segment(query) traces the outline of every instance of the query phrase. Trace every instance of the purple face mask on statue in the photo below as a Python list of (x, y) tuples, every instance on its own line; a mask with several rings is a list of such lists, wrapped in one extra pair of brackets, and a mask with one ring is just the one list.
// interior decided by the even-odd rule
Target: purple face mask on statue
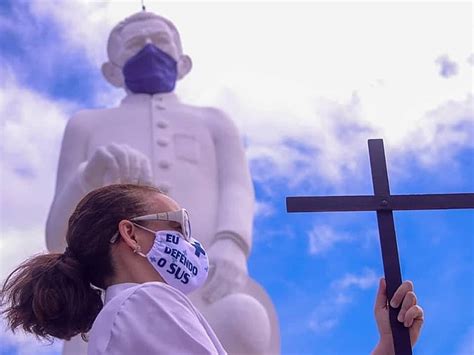
[(126, 62), (122, 70), (127, 88), (134, 93), (140, 93), (153, 94), (170, 92), (174, 90), (177, 77), (177, 63), (171, 56), (152, 44), (148, 44), (135, 55)]

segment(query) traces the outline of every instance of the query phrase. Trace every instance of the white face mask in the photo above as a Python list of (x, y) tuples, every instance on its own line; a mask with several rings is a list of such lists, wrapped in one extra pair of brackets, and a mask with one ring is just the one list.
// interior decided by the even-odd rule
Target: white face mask
[(161, 276), (166, 283), (187, 294), (195, 290), (203, 285), (208, 277), (209, 265), (207, 254), (202, 246), (197, 240), (190, 238), (189, 242), (184, 238), (182, 234), (176, 231), (168, 230), (153, 231), (137, 224), (134, 225), (155, 234), (155, 239), (153, 245), (150, 250), (146, 255), (138, 253), (147, 258), (150, 263)]

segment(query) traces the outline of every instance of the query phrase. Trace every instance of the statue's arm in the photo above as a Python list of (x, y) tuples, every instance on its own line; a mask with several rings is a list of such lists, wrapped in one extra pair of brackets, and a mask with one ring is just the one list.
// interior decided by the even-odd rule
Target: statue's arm
[(244, 148), (238, 131), (233, 122), (221, 111), (211, 108), (208, 116), (213, 138), (217, 166), (218, 198), (216, 232), (208, 250), (211, 275), (205, 287), (203, 297), (208, 302), (212, 303), (234, 292), (238, 292), (247, 281), (248, 270), (247, 261), (250, 252), (252, 241), (252, 228), (254, 204), (254, 192), (249, 170), (245, 156)]
[(75, 116), (69, 120), (64, 133), (61, 148), (58, 166), (55, 194), (48, 216), (46, 226), (46, 244), (49, 251), (63, 251), (66, 245), (65, 240), (68, 220), (75, 207), (85, 193), (81, 185), (79, 173), (81, 163), (86, 161), (87, 137), (84, 126), (79, 116)]
[(246, 257), (248, 257), (252, 243), (252, 230), (254, 206), (254, 190), (241, 138), (237, 128), (230, 118), (221, 111), (216, 109), (212, 109), (214, 122), (213, 126), (214, 128), (213, 137), (215, 146), (218, 170), (218, 187), (219, 191), (218, 208), (217, 230), (215, 238), (215, 242), (225, 239), (229, 239), (235, 242), (243, 252)]

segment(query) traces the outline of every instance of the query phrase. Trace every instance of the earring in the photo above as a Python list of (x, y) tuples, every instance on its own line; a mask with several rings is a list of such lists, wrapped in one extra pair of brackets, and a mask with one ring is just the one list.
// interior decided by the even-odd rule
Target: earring
[(141, 252), (141, 248), (140, 245), (137, 244), (134, 250), (132, 251), (136, 254)]

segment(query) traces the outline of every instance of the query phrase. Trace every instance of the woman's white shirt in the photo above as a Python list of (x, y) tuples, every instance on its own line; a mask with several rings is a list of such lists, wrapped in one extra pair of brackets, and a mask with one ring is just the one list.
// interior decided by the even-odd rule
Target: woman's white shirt
[(116, 354), (141, 354), (227, 354), (210, 326), (202, 315), (182, 292), (166, 284), (159, 282), (149, 282), (142, 284), (126, 283), (114, 285), (107, 288), (105, 295), (105, 305), (97, 317), (89, 334), (88, 355)]

